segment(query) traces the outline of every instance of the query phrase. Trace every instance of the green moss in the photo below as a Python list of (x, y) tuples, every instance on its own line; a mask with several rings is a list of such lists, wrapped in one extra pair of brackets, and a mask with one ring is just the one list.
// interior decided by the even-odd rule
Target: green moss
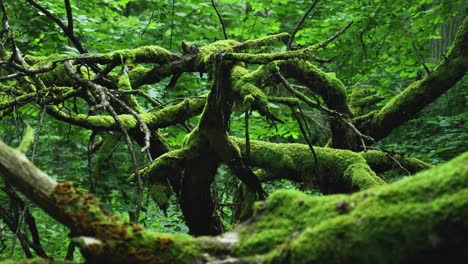
[(232, 47), (239, 44), (240, 43), (234, 40), (221, 40), (202, 47), (199, 50), (199, 54), (194, 64), (194, 68), (199, 69), (209, 69), (209, 65), (213, 63), (213, 61), (211, 61), (211, 56), (216, 53), (219, 52), (227, 53)]
[(434, 70), (427, 76), (424, 79), (413, 82), (401, 93), (393, 98), (378, 112), (372, 117), (370, 126), (361, 126), (357, 128), (378, 140), (386, 136), (395, 127), (403, 123), (412, 117), (419, 111), (437, 98), (465, 76), (468, 65), (468, 60), (466, 55), (462, 51), (466, 50), (466, 41), (468, 33), (468, 19), (466, 18), (458, 31), (449, 52)]
[(302, 60), (290, 60), (288, 61), (283, 61), (277, 62), (281, 72), (286, 77), (291, 77), (297, 80), (317, 94), (320, 95), (326, 104), (330, 109), (335, 110), (345, 115), (351, 115), (351, 111), (348, 104), (345, 86), (343, 84), (334, 74), (329, 74), (322, 71), (312, 64)]
[(364, 108), (369, 107), (382, 100), (383, 99), (376, 95), (368, 95), (363, 87), (358, 83), (357, 83), (353, 89), (353, 90), (349, 99), (350, 101), (350, 106), (354, 114), (354, 115), (358, 115), (362, 113)]
[(268, 113), (268, 101), (267, 97), (263, 91), (256, 86), (249, 82), (244, 78), (249, 73), (245, 68), (238, 66), (234, 66), (232, 72), (233, 90), (237, 97), (237, 104), (239, 107), (243, 103), (248, 103), (242, 108), (249, 109), (252, 107), (257, 110), (264, 115)]
[(86, 258), (92, 257), (94, 261), (100, 262), (103, 261), (115, 263), (189, 263), (201, 257), (198, 244), (195, 243), (195, 239), (187, 235), (181, 234), (160, 234), (144, 230), (143, 227), (129, 222), (123, 222), (114, 217), (107, 215), (101, 208), (100, 202), (91, 196), (83, 194), (80, 190), (75, 189), (70, 183), (59, 183), (52, 194), (55, 200), (64, 221), (72, 231), (75, 236), (89, 236), (101, 242), (89, 244), (82, 239), (79, 245)]
[[(277, 191), (265, 202), (256, 204), (256, 223), (240, 227), (241, 241), (234, 249), (234, 256), (257, 256), (257, 262), (294, 263), (400, 263), (411, 259), (415, 260), (429, 258), (425, 253), (438, 252), (449, 258), (451, 250), (464, 250), (468, 240), (463, 234), (468, 231), (468, 169), (465, 165), (468, 161), (468, 152), (453, 160), (435, 169), (426, 171), (392, 184), (374, 188), (351, 195), (334, 195), (322, 197), (312, 197), (297, 191)], [(258, 253), (264, 254), (260, 258)]]
[(181, 148), (183, 149), (178, 149), (170, 151), (162, 155), (153, 161), (151, 164), (140, 171), (142, 177), (150, 179), (153, 182), (157, 182), (162, 183), (166, 181), (166, 178), (172, 175), (174, 170), (181, 170), (181, 162), (186, 159), (189, 154), (189, 148)]
[(169, 197), (171, 193), (171, 191), (170, 187), (167, 183), (165, 184), (151, 184), (150, 187), (150, 194), (153, 200), (157, 203), (158, 207), (164, 211), (169, 207)]
[[(319, 187), (324, 193), (360, 190), (384, 184), (384, 182), (371, 170), (366, 161), (360, 154), (348, 150), (314, 147), (318, 161), (317, 166), (315, 165), (313, 157), (307, 145), (303, 144), (279, 144), (253, 140), (251, 143), (250, 164), (253, 166), (267, 169), (277, 175), (282, 175), (294, 181), (308, 181)], [(240, 147), (245, 157), (245, 139), (232, 138)]]
[(360, 154), (366, 159), (366, 160), (370, 167), (376, 172), (382, 172), (394, 169), (401, 169), (399, 165), (396, 162), (400, 163), (403, 168), (407, 169), (410, 173), (415, 173), (425, 169), (431, 168), (433, 166), (418, 159), (400, 155), (398, 154), (389, 154), (382, 151), (376, 150), (369, 150)]
[(275, 62), (267, 64), (259, 66), (257, 69), (251, 72), (246, 74), (242, 77), (244, 82), (249, 82), (253, 84), (257, 84), (266, 83), (271, 80), (271, 75), (277, 72), (278, 68)]
[[(38, 74), (42, 81), (46, 86), (50, 86), (54, 85), (59, 86), (73, 86), (74, 82), (66, 72), (63, 63), (58, 63), (56, 67), (53, 70)], [(39, 68), (43, 66), (50, 65), (57, 62), (67, 58), (70, 58), (71, 56), (67, 54), (52, 54), (46, 57), (40, 56), (26, 56), (26, 61), (34, 68)], [(84, 76), (87, 76), (87, 72), (83, 72)]]
[[(122, 95), (121, 98), (125, 104), (138, 113), (142, 113), (143, 111), (140, 106), (138, 102), (133, 95)], [(118, 81), (118, 86), (120, 90), (132, 90), (132, 86), (130, 82), (129, 75), (128, 73), (123, 73), (120, 77)]]
[[(188, 99), (178, 104), (166, 107), (158, 111), (140, 114), (140, 118), (147, 124), (150, 129), (158, 128), (180, 123), (188, 118), (201, 112), (205, 102), (205, 98), (196, 98), (194, 99)], [(72, 113), (68, 114), (62, 111), (61, 112), (57, 106), (50, 106), (49, 109), (56, 118), (82, 127), (97, 130), (109, 130), (120, 131), (120, 129), (112, 116), (90, 116), (83, 114), (78, 114)], [(127, 130), (133, 129), (137, 129), (138, 122), (131, 114), (121, 114), (119, 118)]]
[(78, 55), (76, 58), (80, 61), (87, 62), (102, 63), (100, 64), (113, 63), (125, 64), (136, 63), (157, 63), (161, 64), (169, 62), (173, 56), (171, 52), (165, 49), (158, 46), (151, 45), (149, 46), (143, 46), (138, 48), (132, 49), (124, 49), (102, 54), (88, 54)]
[(32, 145), (34, 142), (34, 129), (28, 125), (27, 125), (24, 133), (22, 141), (21, 140), (19, 147), (18, 145), (17, 150), (23, 153), (26, 153)]
[(357, 162), (348, 166), (343, 175), (346, 181), (350, 182), (350, 184), (353, 190), (359, 190), (368, 189), (374, 186), (385, 184), (386, 183), (373, 172), (366, 162)]
[(95, 155), (96, 157), (96, 161), (93, 168), (93, 174), (99, 176), (101, 173), (101, 169), (105, 161), (108, 160), (114, 151), (119, 142), (121, 138), (121, 134), (119, 133), (117, 134), (107, 134), (103, 136), (102, 143), (99, 148)]
[(266, 46), (275, 44), (280, 41), (287, 41), (290, 37), (289, 33), (283, 33), (285, 32), (257, 39), (251, 40), (246, 41), (234, 47), (235, 52), (236, 51), (241, 50), (248, 50), (260, 48)]

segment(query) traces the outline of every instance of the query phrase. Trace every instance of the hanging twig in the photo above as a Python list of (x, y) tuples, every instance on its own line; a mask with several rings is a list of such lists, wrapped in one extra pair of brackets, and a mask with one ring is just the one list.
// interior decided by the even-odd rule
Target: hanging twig
[(403, 166), (402, 165), (398, 160), (394, 158), (390, 151), (386, 150), (382, 148), (380, 148), (368, 146), (367, 148), (370, 149), (378, 150), (384, 152), (386, 155), (388, 157), (396, 164), (400, 167), (399, 168), (406, 172), (408, 175), (409, 177), (411, 174), (411, 172)]
[(245, 112), (245, 126), (244, 131), (245, 129), (246, 153), (246, 160), (247, 164), (249, 164), (250, 158), (250, 144), (249, 127), (249, 111), (248, 108)]
[(133, 219), (130, 221), (138, 222), (142, 204), (143, 183), (139, 172), (136, 157), (134, 151), (133, 144), (124, 124), (120, 119), (118, 115), (114, 109), (107, 100), (107, 95), (117, 102), (121, 101), (110, 93), (106, 93), (103, 88), (99, 85), (90, 81), (86, 81), (80, 78), (76, 73), (71, 65), (70, 61), (66, 61), (64, 64), (66, 72), (70, 75), (70, 77), (85, 86), (99, 93), (101, 98), (101, 103), (100, 107), (104, 107), (108, 111), (115, 121), (121, 131), (124, 135), (127, 145), (127, 147), (131, 157), (133, 170), (136, 176), (137, 182), (137, 202), (136, 200), (137, 207)]
[(175, 4), (175, 0), (172, 0), (172, 6), (171, 15), (171, 19), (170, 36), (170, 41), (169, 50), (172, 50), (173, 37), (174, 23), (174, 14)]
[(136, 176), (137, 182), (137, 199), (136, 203), (137, 207), (135, 211), (134, 218), (129, 220), (138, 223), (140, 213), (142, 205), (143, 185), (142, 181), (141, 176), (138, 169), (135, 153), (133, 148), (133, 144), (127, 131), (126, 130), (124, 125), (113, 108), (107, 105), (106, 110), (111, 114), (118, 125), (121, 131), (123, 132), (125, 140), (127, 144), (127, 147), (131, 157), (133, 170)]
[(88, 172), (90, 184), (90, 193), (95, 194), (96, 192), (96, 186), (94, 177), (93, 173), (92, 162), (92, 155), (94, 143), (95, 136), (97, 135), (97, 132), (93, 130), (93, 131), (90, 136), (88, 142), (87, 152), (88, 166)]
[(39, 143), (39, 139), (41, 130), (43, 126), (43, 123), (45, 115), (46, 109), (46, 105), (44, 105), (43, 108), (40, 119), (38, 128), (35, 136), (34, 143), (32, 150), (31, 158), (31, 162), (34, 163), (35, 155), (36, 155), (37, 147)]
[[(22, 208), (26, 208), (24, 216), (24, 222), (27, 224), (32, 240), (31, 242), (28, 237), (23, 232), (19, 231), (17, 235), (23, 249), (23, 250), (28, 258), (32, 257), (32, 255), (27, 247), (31, 247), (36, 253), (39, 257), (47, 258), (47, 254), (42, 247), (40, 240), (39, 234), (35, 220), (33, 215), (32, 215), (27, 207), (27, 205), (21, 197), (8, 185), (5, 186), (0, 189), (7, 194), (10, 200), (10, 203), (14, 204), (13, 208), (15, 212), (18, 212), (18, 206)], [(14, 226), (17, 221), (19, 216), (16, 213), (16, 221), (14, 219), (10, 219), (6, 213), (6, 212), (1, 210), (2, 208), (0, 207), (0, 214), (5, 223), (9, 226), (11, 230), (16, 229)]]
[(412, 45), (418, 60), (422, 66), (423, 66), (425, 70), (428, 75), (431, 74), (431, 71), (425, 63), (425, 62), (424, 58), (423, 58), (414, 42), (412, 42)]
[(143, 30), (140, 34), (140, 38), (143, 37), (144, 33), (145, 34), (149, 27), (152, 22), (154, 14), (154, 10), (152, 10), (150, 17), (148, 21), (148, 22)]
[(303, 86), (294, 85), (289, 83), (285, 77), (278, 71), (275, 73), (283, 85), (287, 88), (287, 90), (291, 93), (298, 99), (302, 101), (308, 105), (321, 111), (331, 116), (338, 117), (342, 117), (342, 114), (333, 110), (332, 110), (320, 105), (320, 101), (314, 96), (316, 100), (315, 102), (311, 100), (311, 99), (301, 92), (300, 92), (296, 89), (294, 87), (302, 88)]
[(363, 151), (366, 152), (367, 150), (367, 148), (364, 139), (365, 139), (369, 142), (375, 142), (375, 140), (371, 137), (364, 134), (359, 131), (351, 122), (344, 120), (345, 123), (356, 133), (360, 140), (363, 148)]
[(318, 1), (319, 0), (314, 0), (314, 1), (308, 9), (301, 18), (296, 25), (294, 29), (291, 33), (290, 37), (287, 44), (287, 50), (290, 50), (294, 39), (295, 37), (295, 35), (303, 24), (306, 18), (309, 14), (314, 8)]
[(364, 151), (367, 151), (366, 147), (364, 139), (365, 139), (369, 142), (374, 142), (375, 140), (371, 137), (363, 134), (350, 122), (344, 119), (343, 115), (340, 113), (320, 105), (320, 101), (314, 95), (315, 101), (313, 101), (304, 94), (300, 92), (296, 89), (294, 87), (302, 88), (302, 86), (294, 85), (290, 84), (278, 71), (276, 74), (279, 78), (283, 85), (295, 96), (300, 100), (304, 102), (310, 106), (315, 108), (329, 115), (330, 117), (339, 119), (343, 121), (347, 125), (356, 133), (360, 140)]
[(113, 100), (117, 102), (135, 118), (139, 124), (140, 130), (144, 133), (145, 137), (145, 144), (143, 148), (142, 147), (141, 152), (143, 152), (149, 149), (150, 145), (151, 132), (150, 131), (147, 125), (141, 118), (139, 114), (125, 103), (110, 92), (105, 93)]
[[(299, 117), (296, 113), (294, 109), (294, 107), (290, 107), (294, 118), (295, 118), (299, 126), (301, 132), (307, 144), (313, 155), (315, 165), (317, 165), (318, 161), (318, 159), (316, 155), (316, 153), (310, 140), (301, 122)], [(305, 123), (305, 120), (304, 121)]]
[(73, 19), (72, 11), (70, 3), (70, 0), (64, 0), (65, 8), (66, 8), (67, 18), (67, 27), (68, 31), (73, 32), (74, 28)]
[(81, 42), (75, 35), (73, 31), (73, 21), (70, 3), (68, 0), (65, 0), (65, 4), (67, 13), (67, 17), (68, 25), (66, 25), (57, 17), (48, 10), (33, 0), (26, 0), (26, 1), (46, 15), (46, 16), (58, 25), (63, 31), (80, 53), (87, 53), (87, 51), (84, 47)]
[(8, 62), (9, 63), (14, 62), (12, 61), (16, 60), (21, 63), (22, 59), (20, 55), (13, 36), (13, 33), (10, 28), (8, 14), (5, 6), (3, 0), (0, 0), (0, 3), (3, 15), (2, 16), (2, 23), (3, 25), (2, 38), (5, 31), (7, 35), (7, 42), (9, 42), (12, 48), (12, 54)]
[(214, 2), (214, 0), (211, 0), (212, 5), (215, 11), (222, 26), (223, 34), (225, 39), (228, 39), (226, 32), (226, 27), (221, 15), (218, 10)]
[(353, 21), (351, 21), (346, 25), (344, 27), (329, 38), (326, 40), (316, 45), (314, 45), (314, 48), (318, 49), (322, 48), (326, 46), (331, 42), (337, 38), (345, 32), (346, 32), (346, 30), (350, 28), (353, 23)]
[(22, 212), (19, 216), (17, 222), (16, 230), (14, 235), (12, 238), (12, 243), (9, 257), (10, 259), (13, 255), (16, 244), (16, 240), (20, 231), (23, 221), (24, 218), (26, 214), (27, 209), (27, 205), (25, 204), (24, 204)]

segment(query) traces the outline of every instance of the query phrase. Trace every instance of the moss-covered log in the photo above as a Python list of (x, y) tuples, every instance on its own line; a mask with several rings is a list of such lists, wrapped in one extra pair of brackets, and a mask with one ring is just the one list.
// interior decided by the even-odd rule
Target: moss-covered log
[(173, 235), (161, 234), (145, 231), (143, 227), (130, 222), (124, 222), (104, 212), (99, 201), (95, 198), (77, 189), (70, 183), (58, 183), (41, 171), (28, 161), (24, 155), (0, 142), (0, 174), (48, 213), (70, 229), (71, 233), (87, 258), (92, 263), (100, 263), (104, 260), (108, 263), (189, 263), (202, 258), (199, 248), (200, 244), (194, 243), (194, 239), (186, 235)]
[(57, 183), (31, 164), (24, 155), (0, 142), (0, 174), (46, 211), (68, 227), (89, 262), (96, 263), (103, 261), (118, 263), (183, 263), (227, 261), (235, 263), (395, 263), (450, 262), (467, 255), (468, 237), (468, 169), (465, 165), (468, 161), (468, 152), (445, 164), (391, 184), (348, 195), (309, 196), (297, 191), (277, 191), (267, 201), (256, 204), (254, 217), (233, 231), (218, 237), (202, 237), (195, 239), (186, 235), (166, 235), (144, 230), (141, 226), (119, 220), (102, 211), (98, 200), (73, 187), (70, 183)]
[(466, 247), (468, 246), (468, 170), (465, 165), (468, 161), (468, 152), (446, 164), (386, 186), (377, 187), (351, 195), (337, 195), (322, 197), (311, 197), (296, 191), (280, 191), (271, 196), (268, 202), (257, 204), (255, 221), (239, 229), (241, 242), (233, 249), (237, 256), (251, 256), (255, 254), (264, 254), (256, 261), (282, 263), (398, 263), (451, 262), (462, 256), (467, 257)]

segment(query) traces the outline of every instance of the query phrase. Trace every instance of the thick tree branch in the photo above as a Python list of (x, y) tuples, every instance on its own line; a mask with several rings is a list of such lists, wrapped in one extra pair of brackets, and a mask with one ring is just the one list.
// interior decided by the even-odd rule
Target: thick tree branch
[[(198, 114), (202, 111), (205, 102), (205, 98), (195, 98), (193, 99), (187, 99), (178, 104), (166, 107), (160, 110), (152, 112), (140, 114), (141, 119), (146, 123), (149, 129), (161, 128), (181, 123), (189, 118)], [(78, 114), (64, 110), (63, 110), (56, 106), (50, 106), (48, 109), (48, 113), (58, 119), (81, 127), (101, 131), (119, 131), (119, 128), (112, 116), (90, 116), (83, 114)], [(126, 130), (137, 129), (138, 127), (138, 122), (131, 114), (122, 114), (118, 116), (122, 122)]]
[[(310, 154), (309, 146), (305, 144), (282, 144), (250, 140), (250, 148), (249, 165), (255, 167), (262, 168), (267, 170), (275, 175), (280, 175), (294, 181), (303, 183), (309, 187), (319, 188), (322, 193), (339, 193), (367, 189), (374, 186), (385, 184), (371, 169), (364, 158), (360, 154), (348, 150), (314, 147), (318, 161), (316, 165)], [(245, 141), (242, 139), (232, 138), (241, 149), (243, 157), (245, 157)]]
[(410, 119), (418, 112), (437, 98), (446, 91), (452, 87), (465, 76), (468, 66), (468, 16), (464, 20), (457, 33), (452, 45), (444, 59), (441, 62), (431, 73), (421, 80), (416, 81), (409, 85), (403, 92), (392, 99), (380, 110), (356, 119), (357, 128), (377, 140), (382, 139), (390, 133), (394, 128)]

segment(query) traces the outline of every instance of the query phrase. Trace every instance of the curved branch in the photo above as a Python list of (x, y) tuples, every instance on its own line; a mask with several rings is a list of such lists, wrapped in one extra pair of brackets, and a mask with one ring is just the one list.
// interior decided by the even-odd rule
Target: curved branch
[[(166, 107), (158, 111), (146, 113), (141, 113), (140, 117), (144, 123), (146, 123), (149, 129), (162, 128), (181, 123), (187, 119), (200, 113), (203, 109), (205, 102), (205, 98), (196, 98), (192, 99), (187, 99), (178, 104)], [(112, 116), (90, 116), (83, 114), (78, 114), (62, 110), (56, 106), (49, 106), (47, 110), (49, 114), (62, 121), (85, 128), (100, 131), (119, 131), (119, 128)], [(122, 114), (118, 116), (126, 130), (129, 130), (138, 128), (138, 122), (131, 114)]]
[(291, 35), (287, 43), (287, 49), (290, 50), (296, 34), (304, 22), (306, 18), (316, 5), (318, 1), (319, 0), (314, 0), (308, 9), (297, 23), (291, 34)]
[(218, 10), (214, 2), (214, 0), (211, 0), (212, 5), (218, 17), (218, 18), (220, 21), (222, 28), (223, 34), (225, 39), (228, 39), (226, 32), (226, 27), (221, 15)]
[(418, 112), (437, 98), (446, 91), (452, 87), (465, 76), (468, 68), (468, 17), (466, 17), (459, 29), (452, 45), (447, 55), (435, 69), (428, 75), (424, 79), (416, 81), (411, 84), (401, 93), (388, 102), (383, 108), (370, 114), (356, 118), (356, 124), (359, 130), (372, 137), (378, 141), (388, 135), (394, 128), (410, 119)]
[[(282, 144), (251, 140), (250, 147), (249, 165), (254, 167), (263, 168), (276, 175), (280, 175), (285, 178), (298, 182), (302, 182), (311, 187), (317, 187), (324, 193), (339, 193), (367, 189), (371, 187), (385, 184), (385, 182), (374, 173), (360, 153), (356, 153), (348, 150), (314, 147), (318, 161), (315, 166), (313, 159), (310, 154), (309, 146), (304, 144)], [(245, 140), (231, 137), (241, 149), (243, 158), (245, 156)]]

